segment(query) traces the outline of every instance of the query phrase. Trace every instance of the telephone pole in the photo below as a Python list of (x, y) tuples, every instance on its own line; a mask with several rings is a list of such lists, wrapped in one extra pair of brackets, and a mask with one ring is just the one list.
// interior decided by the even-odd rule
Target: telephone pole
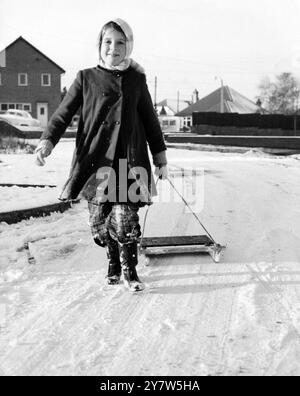
[(297, 136), (297, 124), (298, 108), (298, 103), (299, 93), (297, 89), (298, 88), (294, 88), (295, 96), (295, 101), (294, 99), (295, 106), (294, 104), (295, 109), (294, 116), (294, 135)]
[(155, 80), (154, 95), (154, 106), (156, 112), (157, 109), (157, 78), (155, 75)]
[(216, 75), (215, 80), (220, 79), (221, 84), (220, 105), (220, 112), (223, 113), (224, 113), (224, 90), (223, 79), (217, 76)]
[(221, 113), (224, 113), (224, 90), (223, 79), (221, 79)]

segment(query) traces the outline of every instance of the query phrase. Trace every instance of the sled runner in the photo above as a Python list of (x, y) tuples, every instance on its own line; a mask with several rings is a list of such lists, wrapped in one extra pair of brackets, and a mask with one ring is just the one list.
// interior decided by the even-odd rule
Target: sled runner
[(184, 198), (178, 191), (169, 178), (167, 179), (172, 187), (182, 199), (184, 203), (190, 210), (193, 215), (206, 233), (201, 235), (179, 236), (157, 237), (144, 237), (147, 216), (149, 208), (147, 210), (144, 220), (142, 235), (140, 240), (139, 249), (140, 253), (145, 256), (148, 262), (150, 257), (159, 255), (178, 254), (186, 254), (207, 253), (212, 257), (213, 261), (217, 263), (220, 261), (222, 253), (226, 247), (221, 245), (215, 241), (211, 235), (191, 208), (190, 206)]
[(185, 236), (163, 237), (153, 237), (143, 238), (140, 244), (140, 253), (146, 256), (151, 256), (171, 254), (185, 254), (208, 253), (217, 264), (220, 260), (221, 255), (225, 247), (212, 241), (207, 235), (198, 235), (194, 236)]

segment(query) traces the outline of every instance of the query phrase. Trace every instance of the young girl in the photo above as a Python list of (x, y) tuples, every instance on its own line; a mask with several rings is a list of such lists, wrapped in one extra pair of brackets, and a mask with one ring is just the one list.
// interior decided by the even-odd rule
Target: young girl
[(109, 265), (107, 279), (109, 284), (119, 284), (122, 271), (125, 285), (132, 291), (144, 290), (144, 286), (137, 275), (136, 268), (138, 261), (137, 241), (141, 234), (138, 213), (140, 207), (151, 204), (151, 199), (156, 193), (147, 147), (148, 143), (156, 170), (156, 175), (163, 179), (167, 178), (166, 148), (161, 130), (146, 83), (146, 79), (143, 69), (129, 57), (133, 48), (133, 35), (130, 26), (120, 18), (106, 23), (100, 32), (99, 41), (100, 64), (96, 67), (80, 71), (61, 104), (50, 120), (36, 150), (38, 165), (45, 165), (44, 157), (49, 156), (80, 107), (80, 114), (76, 142), (70, 173), (60, 197), (61, 200), (74, 200), (79, 196), (87, 199), (90, 216), (90, 223), (92, 235), (96, 244), (106, 248)]

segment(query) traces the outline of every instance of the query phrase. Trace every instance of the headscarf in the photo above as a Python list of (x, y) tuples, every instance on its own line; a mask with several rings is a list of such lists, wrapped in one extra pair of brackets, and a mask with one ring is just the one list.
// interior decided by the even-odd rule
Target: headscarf
[(123, 61), (119, 65), (115, 66), (107, 65), (101, 57), (101, 48), (99, 48), (100, 56), (100, 66), (101, 66), (107, 69), (114, 70), (126, 70), (130, 66), (134, 67), (138, 72), (145, 73), (144, 69), (136, 62), (130, 58), (130, 56), (133, 50), (134, 39), (132, 30), (129, 24), (125, 21), (119, 18), (117, 18), (110, 21), (104, 25), (100, 33), (100, 42), (102, 46), (102, 39), (104, 32), (104, 28), (108, 23), (113, 22), (118, 25), (124, 34), (126, 41), (126, 48), (125, 57)]

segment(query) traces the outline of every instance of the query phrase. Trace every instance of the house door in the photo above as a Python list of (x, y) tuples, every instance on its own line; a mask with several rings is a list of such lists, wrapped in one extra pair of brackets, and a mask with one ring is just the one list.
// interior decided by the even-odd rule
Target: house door
[(40, 120), (41, 124), (42, 127), (46, 127), (48, 122), (48, 103), (37, 103), (37, 118)]

